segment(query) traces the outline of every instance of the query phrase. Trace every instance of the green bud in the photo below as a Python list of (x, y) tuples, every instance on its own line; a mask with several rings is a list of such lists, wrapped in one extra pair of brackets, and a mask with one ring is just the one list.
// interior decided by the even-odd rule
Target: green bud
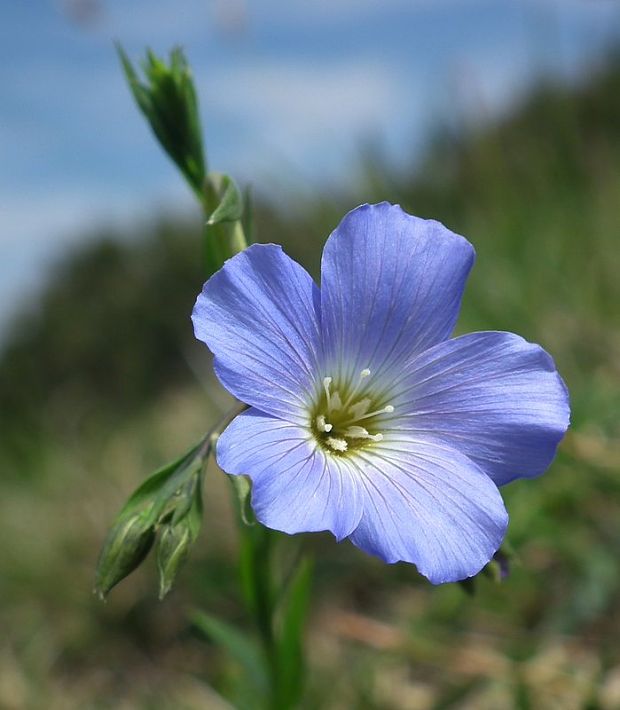
[(160, 583), (159, 596), (161, 600), (168, 594), (179, 570), (186, 558), (192, 545), (198, 536), (202, 520), (202, 477), (200, 469), (196, 474), (186, 481), (182, 487), (178, 490), (171, 502), (174, 507), (170, 521), (163, 526), (157, 546), (157, 563)]
[(514, 552), (508, 543), (504, 543), (496, 553), (493, 558), (484, 569), (485, 574), (495, 582), (500, 583), (506, 579), (510, 574), (510, 569), (515, 557)]
[(116, 45), (128, 83), (138, 106), (148, 121), (155, 135), (163, 148), (181, 171), (195, 193), (202, 200), (206, 168), (197, 97), (190, 69), (182, 50), (178, 47), (172, 51), (168, 63), (159, 58), (150, 49), (142, 66), (145, 81), (141, 81), (136, 71), (121, 46)]
[(103, 601), (111, 589), (138, 567), (145, 558), (151, 548), (155, 538), (155, 528), (147, 515), (142, 513), (137, 515), (122, 518), (110, 529), (99, 557), (96, 573), (95, 592)]
[(241, 475), (231, 475), (229, 477), (235, 492), (239, 506), (239, 514), (242, 521), (247, 525), (254, 525), (256, 520), (250, 505), (250, 501), (251, 485), (248, 477)]
[(166, 525), (163, 530), (159, 539), (157, 550), (157, 565), (159, 573), (159, 596), (160, 600), (166, 596), (172, 587), (178, 571), (187, 557), (193, 540), (189, 525), (185, 519), (176, 525)]
[[(205, 465), (212, 450), (214, 438), (211, 432), (183, 456), (160, 469), (147, 478), (127, 500), (105, 540), (97, 565), (95, 591), (102, 600), (114, 586), (133, 571), (146, 557), (159, 530), (165, 531), (168, 527), (176, 529), (177, 525), (188, 526), (190, 537), (187, 547), (194, 541), (200, 528), (202, 513), (202, 477)], [(178, 558), (178, 550), (175, 554), (171, 552), (161, 553), (165, 562), (167, 556)], [(182, 560), (178, 560), (172, 568), (175, 573)], [(165, 573), (171, 584), (174, 574)], [(167, 550), (171, 544), (168, 539), (164, 546)], [(173, 562), (166, 562), (166, 571)]]

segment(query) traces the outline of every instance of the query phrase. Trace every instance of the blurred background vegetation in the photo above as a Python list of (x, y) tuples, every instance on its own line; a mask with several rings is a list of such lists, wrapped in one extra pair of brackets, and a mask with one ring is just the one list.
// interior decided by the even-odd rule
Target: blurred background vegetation
[[(512, 519), (508, 539), (519, 559), (504, 585), (478, 578), (474, 595), (453, 584), (433, 589), (407, 565), (386, 566), (325, 535), (306, 536), (303, 544), (318, 550), (318, 564), (307, 640), (310, 662), (307, 708), (511, 708), (620, 709), (620, 438), (620, 55), (613, 55), (601, 72), (575, 88), (543, 83), (507, 116), (468, 131), (438, 130), (423, 160), (409, 170), (393, 170), (377, 148), (368, 147), (346, 189), (279, 202), (257, 199), (255, 223), (258, 241), (278, 243), (316, 275), (322, 243), (344, 213), (360, 202), (387, 199), (420, 216), (436, 218), (473, 241), (479, 255), (466, 292), (459, 330), (496, 329), (515, 331), (552, 352), (572, 394), (573, 425), (550, 472), (537, 481), (514, 483), (503, 490)], [(188, 313), (201, 286), (200, 218), (189, 213), (186, 219), (155, 218), (129, 233), (102, 232), (55, 267), (36, 306), (18, 315), (0, 356), (0, 537), (4, 547), (0, 560), (0, 708), (225, 708), (240, 682), (240, 669), (190, 625), (188, 612), (199, 606), (241, 624), (233, 518), (223, 475), (214, 468), (208, 474), (204, 530), (171, 596), (159, 604), (154, 569), (147, 565), (114, 591), (105, 606), (91, 595), (96, 554), (109, 522), (131, 490), (154, 468), (190, 446), (228, 405), (228, 396), (213, 382), (207, 351), (193, 340)]]

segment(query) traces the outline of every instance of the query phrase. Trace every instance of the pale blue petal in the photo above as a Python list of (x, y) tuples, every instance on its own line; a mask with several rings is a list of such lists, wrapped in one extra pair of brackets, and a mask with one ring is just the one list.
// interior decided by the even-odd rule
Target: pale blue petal
[(194, 308), (192, 316), (196, 337), (206, 343), (215, 356), (215, 371), (223, 385), (237, 398), (268, 413), (301, 422), (307, 420), (307, 403), (316, 387), (319, 351), (318, 315), (314, 305), (318, 303), (318, 290), (311, 278), (303, 268), (291, 259), (277, 245), (254, 245), (226, 262), (224, 266), (206, 282)]
[(488, 562), (499, 547), (505, 534), (508, 518), (498, 488), (472, 461), (449, 446), (389, 435), (377, 448), (363, 452), (357, 457), (358, 469), (364, 492), (364, 511), (360, 524), (350, 538), (355, 545), (389, 563), (403, 561), (415, 564), (419, 572), (436, 584), (455, 581), (475, 575)]
[(291, 534), (301, 532), (330, 531), (340, 540), (350, 534), (358, 524), (361, 516), (361, 494), (352, 469), (345, 460), (327, 454), (315, 444), (311, 434), (305, 429), (250, 409), (237, 417), (220, 436), (217, 447), (217, 462), (224, 471), (232, 475), (246, 474), (252, 479), (252, 507), (259, 521), (268, 527)]
[(465, 282), (474, 260), (474, 250), (467, 240), (451, 232), (438, 222), (408, 215), (397, 206), (383, 203), (376, 205), (364, 205), (347, 214), (326, 243), (322, 260), (321, 311), (327, 368), (337, 365), (344, 376), (352, 378), (367, 367), (377, 376), (416, 352), (421, 351), (449, 337), (457, 319)]
[(568, 428), (570, 415), (568, 392), (550, 356), (539, 346), (529, 343), (517, 335), (501, 332), (482, 332), (469, 334), (440, 344), (417, 357), (406, 369), (400, 381), (393, 389), (394, 418), (392, 425), (424, 438), (447, 442), (467, 455), (500, 486), (518, 477), (532, 477), (543, 473), (552, 461), (559, 443)]

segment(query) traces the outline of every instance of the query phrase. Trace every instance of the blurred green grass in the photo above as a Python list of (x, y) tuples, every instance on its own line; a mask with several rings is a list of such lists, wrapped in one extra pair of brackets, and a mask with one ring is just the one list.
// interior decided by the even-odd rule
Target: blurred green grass
[[(308, 536), (303, 543), (317, 550), (320, 557), (308, 641), (311, 663), (308, 708), (620, 708), (620, 417), (620, 58), (611, 58), (607, 69), (576, 90), (543, 85), (507, 118), (463, 133), (438, 132), (424, 162), (409, 174), (395, 173), (375, 152), (366, 153), (348, 190), (290, 200), (287, 205), (258, 201), (256, 220), (259, 240), (278, 242), (316, 274), (322, 242), (346, 211), (361, 201), (389, 200), (420, 216), (437, 218), (473, 241), (479, 256), (467, 288), (459, 330), (498, 329), (515, 331), (551, 351), (572, 393), (573, 425), (552, 468), (540, 480), (513, 484), (503, 489), (512, 518), (508, 538), (520, 558), (509, 580), (500, 587), (482, 578), (473, 597), (456, 585), (432, 589), (407, 565), (387, 567), (326, 536)], [(197, 220), (173, 222), (160, 219), (130, 235), (107, 233), (60, 264), (35, 310), (21, 315), (0, 359), (0, 463), (0, 533), (5, 550), (0, 558), (0, 708), (226, 708), (219, 694), (234, 696), (241, 670), (188, 628), (186, 610), (198, 605), (242, 624), (234, 564), (235, 536), (226, 486), (216, 469), (209, 473), (205, 532), (173, 595), (162, 604), (157, 603), (155, 573), (148, 565), (115, 591), (106, 607), (89, 594), (97, 551), (108, 523), (131, 489), (152, 469), (193, 442), (227, 405), (227, 396), (213, 381), (206, 352), (193, 342), (188, 315), (201, 283)]]

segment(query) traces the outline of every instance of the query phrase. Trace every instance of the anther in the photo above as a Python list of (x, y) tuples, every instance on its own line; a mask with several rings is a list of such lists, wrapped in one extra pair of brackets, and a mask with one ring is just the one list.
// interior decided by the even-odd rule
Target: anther
[(316, 423), (317, 427), (320, 432), (330, 432), (333, 428), (332, 424), (326, 422), (326, 417), (323, 415), (318, 415), (316, 418)]
[(348, 446), (347, 442), (344, 439), (332, 437), (328, 437), (326, 442), (332, 449), (336, 451), (343, 452), (347, 450)]
[(350, 438), (369, 439), (373, 441), (378, 442), (383, 440), (383, 435), (380, 433), (375, 434), (371, 434), (363, 427), (354, 425), (349, 427), (344, 431), (344, 436)]
[(348, 427), (344, 432), (343, 436), (350, 438), (369, 438), (369, 432), (363, 427), (354, 425)]

